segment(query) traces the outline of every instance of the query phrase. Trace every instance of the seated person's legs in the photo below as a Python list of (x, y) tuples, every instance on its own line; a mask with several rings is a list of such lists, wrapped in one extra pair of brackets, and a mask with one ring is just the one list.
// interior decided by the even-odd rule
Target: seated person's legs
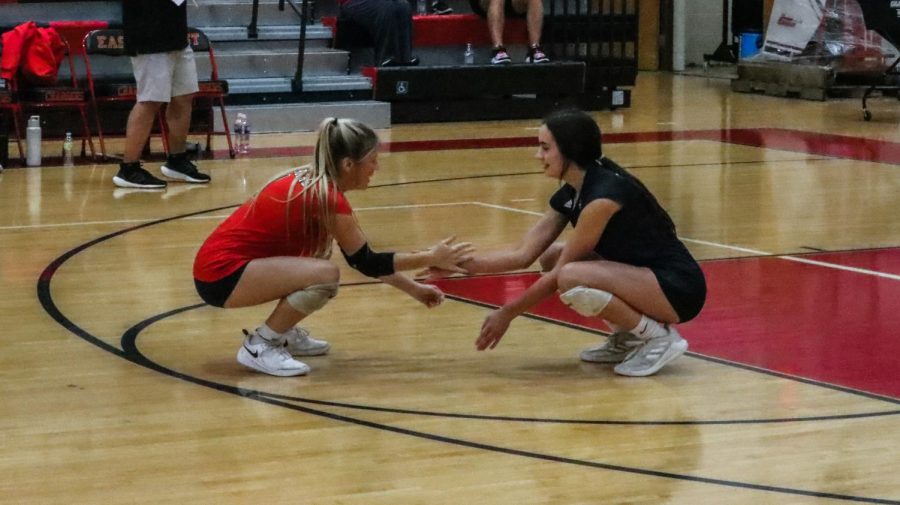
[(411, 45), (411, 11), (408, 3), (404, 0), (350, 0), (342, 5), (342, 14), (367, 30), (375, 41), (375, 65), (396, 64), (402, 65), (410, 63), (412, 59), (409, 53), (409, 49)]
[(525, 62), (528, 63), (542, 63), (550, 61), (540, 47), (540, 42), (542, 34), (543, 12), (543, 4), (542, 0), (508, 0), (509, 7), (516, 15), (525, 17), (529, 41), (529, 47)]

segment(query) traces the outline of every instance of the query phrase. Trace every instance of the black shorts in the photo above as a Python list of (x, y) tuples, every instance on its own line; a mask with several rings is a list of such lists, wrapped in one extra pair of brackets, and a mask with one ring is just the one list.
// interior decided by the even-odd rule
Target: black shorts
[(222, 308), (230, 296), (240, 279), (249, 262), (245, 263), (234, 272), (221, 279), (210, 282), (201, 281), (194, 279), (196, 289), (201, 298), (205, 302), (209, 305)]
[[(511, 0), (504, 0), (504, 11), (505, 17), (522, 18), (526, 17), (526, 13), (522, 12), (517, 12), (514, 8)], [(480, 0), (469, 0), (470, 6), (473, 12), (481, 17), (487, 19), (487, 12), (482, 8)]]
[(704, 305), (707, 291), (704, 274), (696, 262), (678, 262), (661, 267), (651, 267), (661, 287), (664, 294), (678, 315), (680, 324), (686, 322), (697, 316)]

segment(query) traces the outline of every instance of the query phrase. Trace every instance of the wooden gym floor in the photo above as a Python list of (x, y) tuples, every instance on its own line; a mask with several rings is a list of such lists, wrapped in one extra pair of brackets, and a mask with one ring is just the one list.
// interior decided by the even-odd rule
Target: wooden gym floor
[[(266, 316), (269, 306), (227, 311), (203, 306), (192, 288), (191, 266), (195, 250), (215, 225), (273, 174), (307, 161), (313, 137), (309, 134), (255, 136), (251, 156), (229, 160), (218, 137), (214, 159), (199, 162), (214, 178), (208, 188), (173, 183), (165, 192), (136, 192), (113, 188), (114, 164), (6, 170), (0, 177), (0, 315), (5, 333), (0, 342), (1, 502), (20, 504), (300, 503), (321, 504), (751, 504), (900, 503), (900, 372), (900, 129), (900, 104), (890, 98), (872, 102), (873, 122), (862, 122), (859, 100), (812, 102), (731, 93), (725, 80), (641, 73), (630, 109), (595, 114), (605, 134), (604, 152), (642, 178), (673, 216), (680, 233), (707, 273), (711, 295), (701, 317), (680, 327), (692, 350), (650, 379), (619, 378), (606, 366), (578, 362), (577, 351), (598, 341), (604, 327), (579, 318), (551, 300), (515, 322), (496, 351), (478, 353), (473, 344), (485, 312), (533, 281), (535, 269), (501, 276), (461, 277), (440, 282), (449, 299), (432, 310), (343, 266), (341, 294), (307, 322), (312, 333), (333, 343), (329, 356), (306, 359), (314, 370), (307, 378), (277, 378), (246, 371), (234, 360), (243, 328), (252, 328)], [(486, 250), (515, 242), (543, 210), (557, 183), (544, 177), (533, 157), (538, 121), (403, 125), (381, 133), (386, 147), (371, 189), (348, 195), (375, 249), (414, 249), (454, 234)]]

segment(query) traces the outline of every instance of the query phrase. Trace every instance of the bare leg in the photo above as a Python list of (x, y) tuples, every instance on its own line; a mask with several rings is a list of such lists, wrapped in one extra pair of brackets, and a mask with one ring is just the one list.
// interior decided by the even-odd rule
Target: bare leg
[(563, 266), (559, 275), (558, 286), (561, 293), (577, 286), (584, 286), (603, 290), (614, 295), (610, 302), (599, 315), (617, 326), (625, 328), (635, 328), (643, 314), (663, 323), (678, 323), (679, 317), (665, 296), (654, 274), (649, 268), (602, 260), (569, 263)]
[(565, 244), (564, 242), (555, 242), (549, 246), (539, 258), (539, 262), (542, 272), (548, 272), (553, 269), (557, 262)]
[(543, 12), (543, 5), (542, 0), (528, 0), (528, 4), (526, 18), (526, 22), (530, 45), (533, 46), (538, 45), (540, 42), (542, 32)]
[(251, 306), (275, 300), (280, 300), (265, 323), (275, 332), (284, 333), (292, 328), (308, 315), (294, 309), (285, 299), (287, 295), (315, 284), (337, 283), (339, 279), (339, 270), (334, 264), (326, 260), (310, 258), (284, 257), (274, 257), (252, 260), (248, 265), (231, 295), (225, 304), (225, 308), (231, 308)]
[[(548, 272), (553, 269), (557, 262), (564, 246), (565, 246), (565, 242), (562, 241), (551, 244), (539, 258), (539, 262), (542, 272)], [(581, 261), (590, 261), (599, 260), (600, 256), (592, 251), (585, 256)]]
[(126, 127), (126, 137), (125, 148), (123, 158), (123, 163), (130, 163), (138, 161), (152, 129), (153, 123), (162, 104), (161, 102), (137, 102), (129, 114)]
[(494, 47), (498, 47), (503, 46), (503, 33), (505, 21), (504, 4), (504, 0), (491, 0), (487, 13), (487, 17), (490, 34)]
[(172, 98), (166, 110), (166, 118), (168, 129), (168, 140), (170, 153), (178, 154), (185, 151), (185, 143), (190, 124), (193, 96), (193, 94), (172, 97)]

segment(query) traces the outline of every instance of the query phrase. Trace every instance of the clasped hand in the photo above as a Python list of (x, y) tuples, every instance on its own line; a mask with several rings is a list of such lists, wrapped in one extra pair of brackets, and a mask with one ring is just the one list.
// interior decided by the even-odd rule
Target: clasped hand
[(473, 245), (469, 242), (454, 243), (457, 237), (451, 236), (441, 241), (433, 246), (428, 250), (432, 257), (432, 263), (431, 267), (446, 271), (457, 273), (468, 273), (465, 269), (459, 266), (462, 263), (471, 259), (475, 250)]

